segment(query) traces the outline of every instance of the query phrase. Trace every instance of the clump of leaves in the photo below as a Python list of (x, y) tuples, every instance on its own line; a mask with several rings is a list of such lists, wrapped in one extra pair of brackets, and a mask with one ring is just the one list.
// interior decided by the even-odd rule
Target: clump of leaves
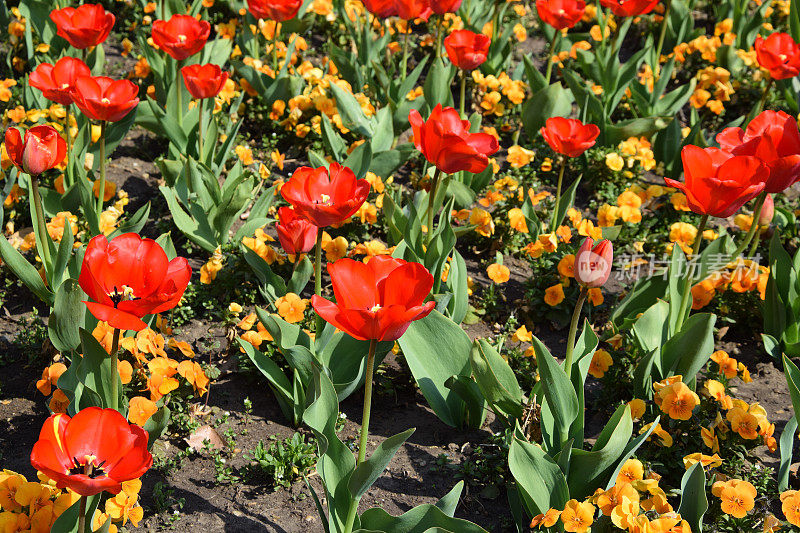
[(298, 432), (290, 437), (279, 440), (273, 437), (273, 441), (267, 444), (260, 440), (250, 454), (244, 455), (251, 463), (244, 469), (249, 480), (261, 482), (268, 481), (276, 491), (280, 487), (286, 489), (290, 488), (293, 482), (306, 474), (316, 463), (316, 445), (312, 439), (307, 442), (304, 436)]

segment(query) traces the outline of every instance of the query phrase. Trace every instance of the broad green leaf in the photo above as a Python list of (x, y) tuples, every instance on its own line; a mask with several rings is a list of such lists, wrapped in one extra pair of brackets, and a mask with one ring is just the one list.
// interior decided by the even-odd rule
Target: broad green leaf
[(698, 462), (686, 471), (681, 481), (681, 497), (678, 512), (682, 518), (688, 522), (692, 532), (702, 533), (703, 530), (702, 523), (703, 516), (708, 508), (708, 503), (706, 493), (706, 485), (705, 476), (702, 463)]
[(518, 382), (513, 371), (508, 364), (485, 339), (476, 339), (473, 344), (470, 355), (471, 368), (477, 384), (487, 401), (505, 414), (514, 418), (520, 418), (523, 413), (523, 396)]
[(48, 334), (53, 345), (59, 352), (71, 352), (77, 349), (81, 343), (79, 330), (84, 324), (86, 307), (83, 302), (87, 297), (75, 279), (66, 279), (56, 291), (54, 305), (48, 320)]
[(570, 498), (567, 482), (560, 468), (544, 451), (540, 446), (515, 438), (510, 445), (508, 460), (509, 468), (517, 484), (524, 502), (531, 517), (544, 512), (551, 508), (563, 509), (563, 507)]
[(397, 451), (414, 432), (416, 428), (411, 428), (401, 433), (388, 438), (379, 444), (371, 456), (362, 463), (357, 465), (348, 483), (348, 487), (353, 498), (359, 500), (380, 476), (389, 464)]
[(554, 417), (556, 438), (565, 438), (569, 433), (569, 428), (577, 416), (583, 416), (579, 411), (578, 399), (572, 384), (564, 371), (550, 353), (546, 346), (534, 335), (532, 342), (536, 355), (541, 379), (540, 381), (547, 404)]

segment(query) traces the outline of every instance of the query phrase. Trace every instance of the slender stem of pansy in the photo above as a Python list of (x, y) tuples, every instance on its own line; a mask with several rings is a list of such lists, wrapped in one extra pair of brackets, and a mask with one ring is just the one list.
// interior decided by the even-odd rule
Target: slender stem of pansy
[(87, 500), (87, 496), (81, 496), (80, 499), (78, 518), (78, 533), (85, 533), (86, 514)]
[(570, 379), (573, 362), (573, 355), (578, 324), (581, 314), (582, 308), (589, 292), (586, 287), (582, 286), (575, 307), (572, 317), (567, 341), (564, 368), (567, 378)]
[(118, 355), (121, 332), (120, 328), (115, 328), (113, 334), (111, 352), (111, 373), (112, 371), (110, 407), (116, 410), (119, 410), (119, 394), (118, 385), (119, 381), (118, 362)]
[(460, 115), (463, 119), (467, 116), (465, 114), (466, 102), (466, 73), (462, 68), (460, 71), (461, 75), (460, 92)]
[(204, 163), (203, 137), (203, 124), (204, 118), (203, 114), (204, 108), (204, 103), (205, 99), (200, 98), (198, 105), (199, 116), (198, 131), (198, 139), (199, 161)]
[(99, 140), (100, 146), (100, 183), (98, 192), (97, 209), (97, 217), (99, 221), (103, 209), (106, 181), (106, 150), (105, 141), (106, 121), (101, 121), (100, 126), (100, 136)]
[(560, 30), (555, 30), (554, 35), (550, 43), (550, 44), (546, 60), (547, 60), (546, 73), (545, 78), (547, 86), (549, 85), (552, 73), (553, 65), (553, 56), (558, 42), (560, 38), (561, 34)]
[(434, 173), (434, 175), (429, 193), (428, 201), (427, 222), (426, 242), (426, 246), (430, 244), (433, 232), (435, 201), (439, 181), (441, 174), (441, 170), (437, 167)]
[(737, 259), (745, 250), (752, 240), (756, 232), (758, 226), (758, 222), (765, 199), (768, 193), (764, 191), (757, 197), (754, 209), (752, 222), (748, 232), (734, 253), (732, 259)]
[(558, 224), (560, 224), (561, 220), (557, 220), (558, 214), (560, 207), (563, 179), (565, 172), (567, 161), (567, 156), (562, 156), (561, 164), (557, 184), (557, 189), (553, 213), (550, 230), (555, 231)]
[(665, 8), (655, 56), (655, 64), (653, 69), (654, 79), (658, 79), (660, 75), (660, 58), (664, 43), (669, 20), (672, 0), (665, 0)]
[(411, 31), (410, 24), (409, 20), (406, 27), (404, 31), (403, 52), (401, 67), (402, 75), (402, 80), (405, 80), (407, 77), (407, 67), (409, 51), (409, 36)]
[(439, 15), (437, 23), (437, 40), (436, 51), (435, 55), (434, 60), (440, 59), (441, 55), (441, 50), (443, 38), (443, 27), (444, 15)]
[[(322, 274), (321, 270), (322, 262), (322, 240), (323, 232), (322, 228), (318, 228), (315, 250), (314, 272), (315, 284), (315, 293), (317, 296), (321, 296), (322, 288)], [(324, 322), (321, 316), (318, 313), (315, 320), (315, 332), (317, 336), (321, 333), (324, 326)]]
[(687, 267), (679, 309), (676, 330), (680, 330), (685, 320), (690, 299), (693, 277), (692, 261), (696, 262), (703, 237), (703, 233), (706, 227), (709, 218), (709, 214), (704, 214), (701, 219), (697, 229), (697, 233), (692, 251), (692, 255), (686, 262)]
[(30, 179), (36, 217), (36, 236), (37, 242), (41, 244), (42, 256), (43, 263), (45, 266), (45, 273), (51, 268), (51, 261), (50, 252), (48, 244), (49, 237), (46, 225), (41, 197), (38, 185), (38, 176), (29, 175)]

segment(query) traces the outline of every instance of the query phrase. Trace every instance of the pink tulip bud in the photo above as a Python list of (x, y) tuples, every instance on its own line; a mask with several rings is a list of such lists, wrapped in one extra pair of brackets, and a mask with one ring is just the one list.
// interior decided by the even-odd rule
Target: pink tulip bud
[(773, 218), (774, 214), (774, 201), (771, 194), (767, 194), (760, 213), (758, 223), (762, 227), (769, 226)]
[(612, 243), (606, 239), (602, 240), (595, 246), (593, 239), (587, 237), (576, 254), (574, 271), (576, 280), (586, 288), (597, 288), (603, 286), (608, 279), (612, 268), (613, 256), (613, 250)]

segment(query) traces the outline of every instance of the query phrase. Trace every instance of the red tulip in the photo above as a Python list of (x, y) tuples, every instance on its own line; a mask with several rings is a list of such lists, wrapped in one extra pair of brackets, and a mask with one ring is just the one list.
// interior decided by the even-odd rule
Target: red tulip
[(575, 256), (574, 269), (575, 280), (586, 288), (597, 288), (603, 286), (608, 279), (612, 269), (613, 257), (613, 248), (612, 243), (605, 238), (595, 245), (592, 238), (587, 237), (582, 244)]
[(405, 20), (413, 20), (419, 18), (427, 19), (430, 15), (432, 11), (428, 0), (364, 0), (365, 7), (375, 16), (381, 18), (388, 18), (393, 16), (397, 16)]
[(102, 5), (84, 4), (76, 8), (70, 7), (55, 10), (50, 13), (50, 18), (57, 26), (57, 35), (65, 39), (75, 48), (84, 49), (101, 44), (106, 40), (115, 22), (115, 17), (112, 13), (105, 11)]
[(562, 30), (567, 28), (571, 28), (580, 21), (584, 13), (586, 5), (584, 0), (537, 0), (536, 3), (537, 12), (541, 20), (557, 30)]
[(643, 15), (648, 13), (654, 9), (659, 0), (600, 0), (601, 5), (610, 9), (617, 17), (627, 17)]
[(95, 77), (89, 76), (81, 76), (76, 79), (72, 92), (74, 103), (88, 118), (100, 121), (115, 122), (125, 117), (139, 102), (138, 94), (139, 88), (129, 80), (115, 80), (102, 76)]
[(58, 165), (64, 160), (66, 153), (66, 142), (52, 126), (46, 125), (32, 127), (25, 131), (24, 139), (17, 128), (9, 128), (5, 134), (5, 145), (9, 158), (16, 167), (21, 171), (34, 176), (38, 175)]
[(304, 1), (300, 0), (247, 0), (248, 8), (251, 14), (258, 19), (266, 19), (280, 22), (292, 19), (296, 16)]
[(482, 34), (478, 34), (468, 30), (458, 30), (453, 32), (444, 39), (444, 43), (447, 54), (451, 62), (462, 70), (472, 70), (483, 64), (486, 60), (491, 42), (490, 38)]
[(469, 133), (470, 122), (461, 120), (459, 113), (452, 107), (443, 108), (440, 103), (434, 109), (427, 121), (424, 121), (418, 111), (412, 110), (409, 115), (409, 120), (412, 126), (415, 146), (426, 158), (431, 163), (448, 175), (463, 170), (473, 173), (480, 173), (489, 165), (488, 157), (499, 150), (499, 145), (495, 137), (485, 133)]
[(229, 76), (227, 72), (223, 72), (219, 66), (215, 64), (210, 64), (202, 65), (196, 64), (183, 67), (181, 71), (186, 88), (193, 97), (197, 99), (211, 98), (217, 96), (224, 86)]
[(394, 0), (363, 0), (366, 9), (376, 17), (381, 18), (387, 18), (399, 15)]
[(299, 214), (293, 209), (289, 207), (281, 207), (278, 211), (278, 222), (275, 226), (281, 246), (287, 254), (295, 255), (308, 252), (314, 248), (317, 239), (318, 229), (314, 224)]
[(168, 21), (156, 20), (152, 25), (152, 37), (155, 44), (162, 50), (177, 60), (183, 60), (199, 52), (205, 45), (210, 33), (210, 23), (204, 20), (198, 20), (191, 16), (175, 14)]
[(584, 124), (579, 120), (560, 117), (553, 117), (546, 120), (545, 126), (541, 128), (540, 132), (549, 146), (556, 152), (571, 157), (577, 157), (593, 146), (600, 132), (598, 126), (591, 124)]
[(769, 226), (773, 219), (775, 210), (773, 198), (771, 194), (767, 194), (761, 209), (758, 222), (759, 226), (764, 227)]
[(768, 110), (761, 113), (747, 125), (746, 131), (739, 128), (727, 128), (717, 135), (716, 139), (722, 148), (736, 155), (748, 155), (758, 157), (769, 169), (769, 175), (765, 182), (765, 191), (772, 193), (780, 193), (800, 179), (800, 134), (795, 118), (781, 111)]
[(99, 320), (108, 322), (114, 328), (139, 331), (147, 326), (141, 319), (146, 315), (159, 313), (174, 308), (179, 302), (191, 278), (191, 269), (186, 259), (179, 257), (169, 261), (165, 252), (156, 241), (131, 233), (118, 236), (109, 242), (103, 234), (90, 240), (85, 253), (79, 278), (79, 285), (94, 302), (84, 302), (91, 313)]
[(86, 407), (71, 418), (65, 414), (54, 414), (46, 420), (31, 453), (31, 465), (54, 481), (59, 489), (68, 488), (83, 496), (92, 496), (105, 491), (116, 495), (121, 491), (123, 482), (140, 478), (152, 466), (152, 456), (147, 450), (148, 432), (136, 425), (128, 423), (120, 413), (113, 409), (102, 409), (98, 407)]
[(352, 170), (332, 162), (330, 169), (305, 167), (298, 168), (287, 182), (281, 188), (282, 197), (293, 206), (297, 214), (307, 219), (317, 227), (325, 227), (341, 223), (354, 214), (365, 201), (370, 191), (370, 184), (365, 180), (356, 178)]
[(29, 76), (30, 85), (42, 91), (44, 97), (49, 100), (66, 106), (72, 104), (73, 100), (71, 92), (77, 77), (82, 76), (91, 76), (91, 71), (87, 65), (79, 59), (65, 56), (52, 65), (48, 63), (41, 63)]
[(764, 39), (760, 36), (756, 37), (755, 46), (758, 64), (768, 70), (772, 78), (776, 80), (793, 78), (800, 73), (800, 45), (787, 33), (776, 32)]
[(360, 340), (394, 341), (401, 337), (413, 321), (426, 317), (436, 305), (434, 301), (423, 303), (433, 285), (433, 277), (423, 265), (386, 256), (375, 256), (367, 264), (345, 258), (327, 266), (331, 278), (336, 304), (316, 295), (312, 296), (312, 305), (320, 316), (335, 327)]
[(461, 5), (463, 0), (429, 0), (430, 6), (433, 12), (437, 14), (442, 15), (449, 13), (456, 13)]
[(768, 169), (758, 158), (751, 156), (736, 156), (726, 151), (715, 148), (702, 149), (696, 146), (690, 145), (684, 147), (681, 154), (684, 168), (685, 184), (665, 177), (667, 185), (681, 190), (686, 196), (689, 207), (694, 213), (723, 218), (727, 218), (737, 211), (742, 205), (756, 196), (764, 189), (764, 181), (768, 174)]

